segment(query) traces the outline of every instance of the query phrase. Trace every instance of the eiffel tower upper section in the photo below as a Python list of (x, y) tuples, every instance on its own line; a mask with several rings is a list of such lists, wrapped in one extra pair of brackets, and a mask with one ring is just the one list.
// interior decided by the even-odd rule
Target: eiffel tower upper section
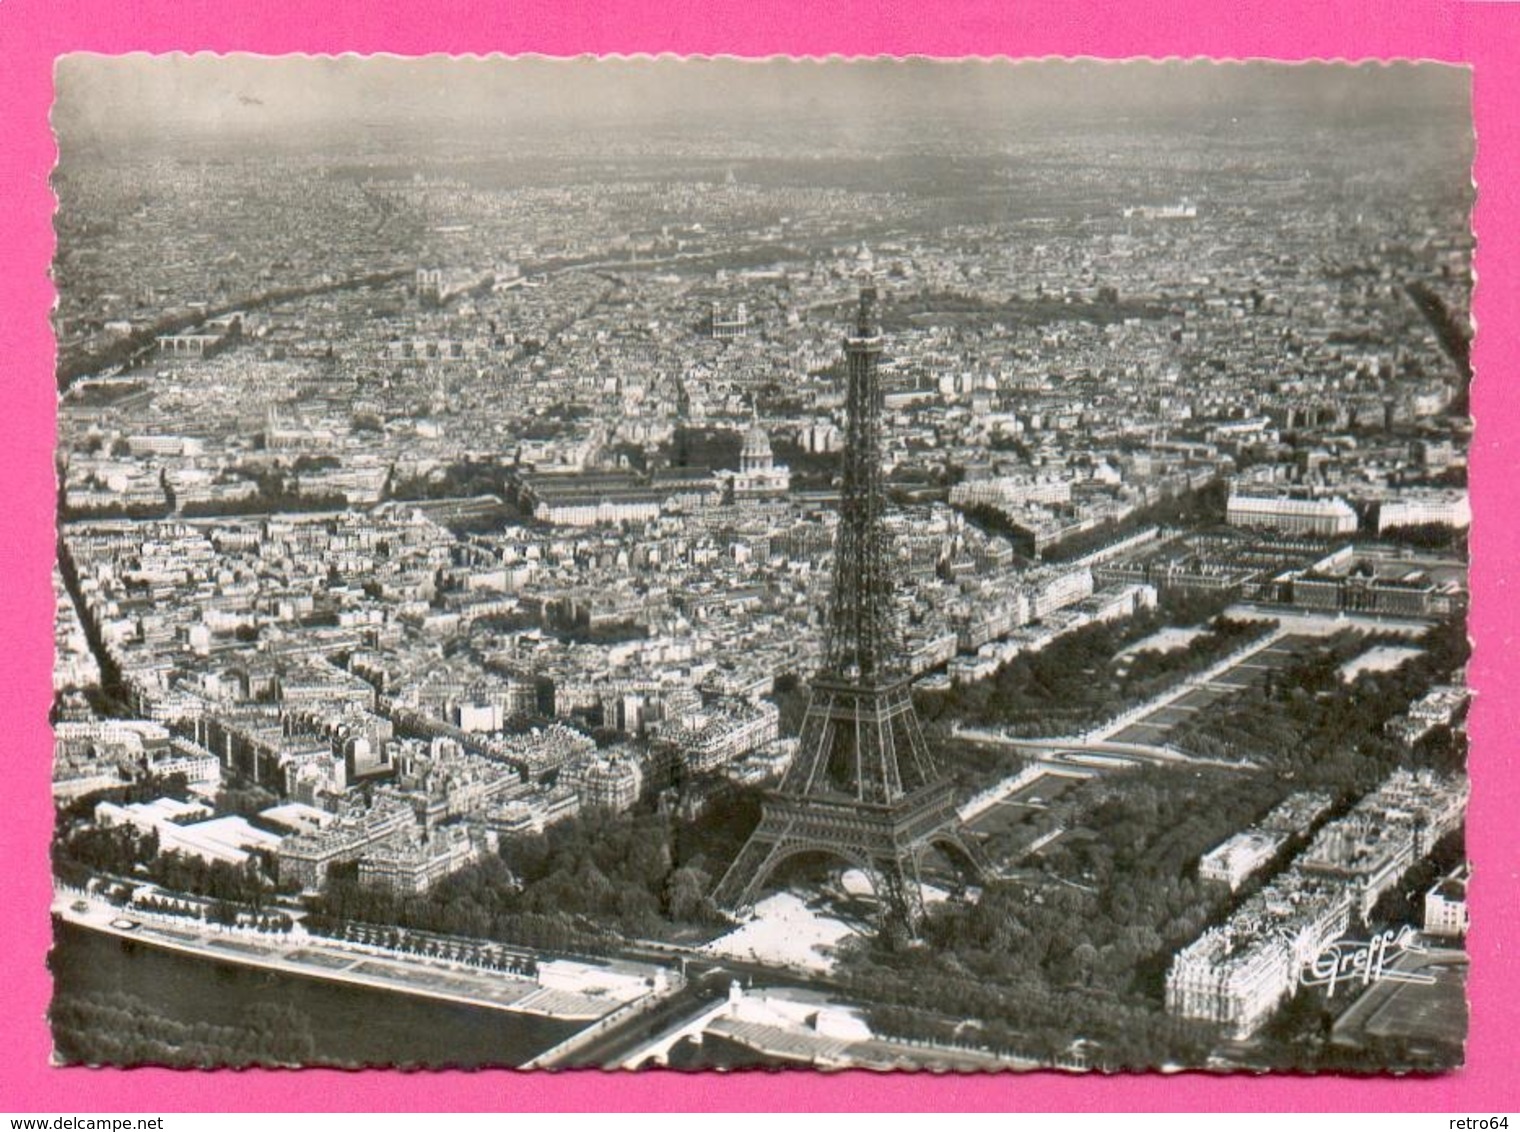
[(843, 463), (841, 517), (836, 543), (831, 605), (822, 676), (867, 686), (895, 681), (901, 657), (894, 616), (889, 538), (884, 523), (885, 504), (881, 468), (881, 390), (878, 363), (882, 348), (875, 287), (868, 284), (861, 288), (855, 324), (845, 343), (848, 371), (846, 445)]

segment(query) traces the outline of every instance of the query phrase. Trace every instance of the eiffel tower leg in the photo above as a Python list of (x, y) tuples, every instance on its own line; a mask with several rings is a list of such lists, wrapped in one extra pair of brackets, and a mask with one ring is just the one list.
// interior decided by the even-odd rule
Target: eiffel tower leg
[(727, 871), (713, 892), (713, 902), (721, 910), (738, 913), (753, 906), (755, 898), (778, 858), (783, 842), (779, 836), (769, 834), (763, 826), (756, 830)]
[(879, 861), (874, 870), (883, 927), (894, 945), (907, 943), (916, 937), (925, 915), (919, 874), (913, 854), (909, 853), (899, 858)]
[(939, 843), (953, 848), (962, 859), (956, 863), (969, 873), (964, 879), (982, 882), (993, 878), (993, 869), (979, 843), (964, 835), (960, 829), (950, 827), (940, 832), (935, 839)]

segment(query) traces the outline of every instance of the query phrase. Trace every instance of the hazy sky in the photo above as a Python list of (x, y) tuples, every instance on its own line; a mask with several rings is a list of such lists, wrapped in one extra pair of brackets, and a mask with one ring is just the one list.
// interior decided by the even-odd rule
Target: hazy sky
[(886, 114), (1009, 118), (1055, 111), (1082, 114), (1259, 112), (1268, 106), (1336, 118), (1386, 117), (1421, 110), (1466, 116), (1470, 83), (1467, 69), (1432, 64), (1396, 65), (1041, 62), (836, 61), (452, 59), (449, 58), (204, 56), (66, 56), (57, 63), (54, 122), (64, 143), (89, 144), (184, 132), (232, 137), (332, 129), (354, 124), (518, 127), (715, 121), (727, 116), (844, 121)]

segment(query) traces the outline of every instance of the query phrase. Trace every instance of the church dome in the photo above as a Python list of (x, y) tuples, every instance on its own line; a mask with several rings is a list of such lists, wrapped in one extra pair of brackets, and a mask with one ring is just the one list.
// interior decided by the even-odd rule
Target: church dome
[(745, 436), (742, 456), (746, 458), (759, 458), (766, 459), (771, 458), (773, 454), (768, 434), (760, 425), (756, 424), (748, 430)]
[(757, 422), (746, 433), (740, 461), (741, 474), (768, 473), (774, 469), (773, 453), (768, 435)]

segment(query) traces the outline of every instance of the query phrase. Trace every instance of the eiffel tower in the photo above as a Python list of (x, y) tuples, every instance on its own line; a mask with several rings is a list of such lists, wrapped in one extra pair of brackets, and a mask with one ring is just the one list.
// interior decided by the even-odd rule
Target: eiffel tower
[(848, 370), (847, 419), (840, 521), (836, 538), (831, 601), (823, 666), (811, 683), (811, 698), (801, 729), (797, 756), (778, 789), (765, 796), (760, 823), (715, 890), (714, 904), (733, 913), (749, 909), (768, 878), (787, 859), (802, 853), (826, 853), (863, 870), (870, 879), (881, 909), (882, 926), (890, 936), (912, 938), (924, 914), (919, 869), (931, 846), (945, 850), (973, 875), (986, 875), (979, 847), (961, 835), (951, 783), (939, 774), (915, 713), (894, 615), (889, 536), (883, 521), (885, 503), (881, 471), (881, 390), (878, 371), (882, 340), (877, 320), (875, 287), (862, 286), (854, 331), (845, 341)]

